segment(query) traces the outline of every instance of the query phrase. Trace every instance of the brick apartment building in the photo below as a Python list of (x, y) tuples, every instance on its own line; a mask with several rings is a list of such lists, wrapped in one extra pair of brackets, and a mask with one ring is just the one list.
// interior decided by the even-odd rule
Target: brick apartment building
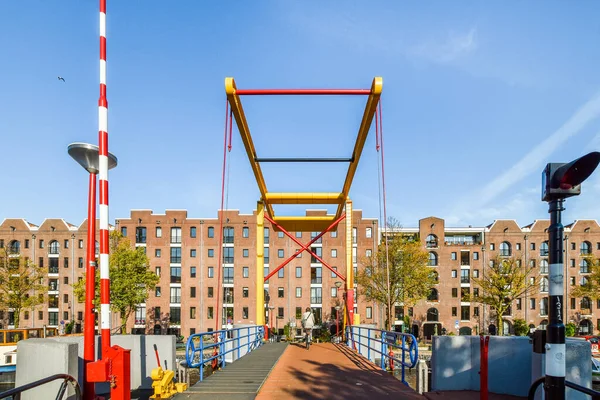
[[(112, 228), (119, 230), (136, 246), (145, 248), (150, 261), (150, 268), (160, 276), (159, 283), (128, 323), (128, 331), (136, 333), (162, 334), (171, 333), (184, 335), (221, 328), (230, 323), (253, 323), (256, 315), (255, 293), (257, 274), (254, 267), (256, 256), (256, 218), (254, 214), (242, 214), (234, 210), (219, 212), (217, 218), (188, 218), (186, 210), (167, 210), (165, 214), (155, 214), (149, 210), (132, 210), (129, 218), (118, 218)], [(420, 220), (418, 228), (400, 228), (396, 233), (417, 237), (429, 253), (429, 267), (438, 273), (438, 281), (428, 297), (411, 308), (396, 305), (394, 324), (399, 325), (405, 313), (410, 316), (413, 332), (426, 337), (442, 330), (473, 334), (488, 330), (493, 322), (488, 307), (461, 301), (462, 294), (476, 290), (471, 278), (482, 276), (484, 267), (497, 257), (516, 256), (539, 269), (538, 291), (527, 298), (517, 299), (504, 317), (505, 332), (511, 333), (513, 319), (522, 318), (532, 327), (541, 328), (547, 323), (548, 303), (548, 220), (540, 220), (521, 228), (512, 220), (498, 220), (486, 227), (446, 227), (443, 219), (431, 217)], [(87, 222), (77, 226), (60, 219), (47, 219), (39, 227), (22, 219), (5, 219), (0, 226), (0, 246), (23, 256), (48, 269), (48, 303), (21, 314), (21, 326), (60, 326), (62, 321), (75, 320), (77, 332), (82, 330), (83, 306), (74, 296), (72, 286), (84, 273)], [(270, 325), (282, 330), (284, 325), (298, 320), (303, 309), (312, 306), (319, 320), (335, 320), (335, 306), (342, 303), (343, 288), (338, 290), (335, 284), (339, 279), (307, 252), (303, 252), (263, 285), (269, 296)], [(581, 333), (597, 331), (600, 320), (600, 304), (593, 305), (591, 300), (571, 297), (570, 292), (574, 286), (585, 281), (589, 268), (582, 256), (590, 254), (600, 257), (600, 227), (594, 220), (579, 220), (565, 227), (565, 320), (576, 322)], [(353, 269), (361, 268), (361, 260), (376, 250), (381, 235), (376, 218), (364, 218), (359, 209), (353, 212)], [(281, 233), (277, 232), (265, 221), (265, 267), (261, 279), (300, 247)], [(311, 249), (345, 276), (344, 220), (336, 232), (327, 232)], [(354, 308), (362, 323), (382, 325), (386, 314), (380, 305), (365, 302), (361, 296)], [(316, 233), (296, 231), (295, 238), (306, 244)], [(12, 319), (11, 310), (4, 310), (2, 325), (9, 326)], [(220, 289), (217, 268), (220, 253), (223, 260)], [(324, 215), (326, 211), (307, 211), (307, 215)], [(222, 299), (220, 312), (216, 311), (218, 293)], [(223, 227), (222, 248), (219, 249), (221, 222)], [(117, 326), (117, 316), (113, 314), (112, 326)]]

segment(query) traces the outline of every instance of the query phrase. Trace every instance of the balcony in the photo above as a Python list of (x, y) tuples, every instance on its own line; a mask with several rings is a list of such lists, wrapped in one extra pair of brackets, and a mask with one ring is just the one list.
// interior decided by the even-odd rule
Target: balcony
[(311, 277), (311, 284), (322, 284), (322, 278), (320, 277)]
[(438, 246), (438, 241), (436, 240), (430, 240), (426, 242), (426, 247), (429, 248), (437, 248)]
[(466, 284), (470, 283), (470, 277), (467, 277), (461, 276), (461, 284)]
[(225, 277), (224, 275), (223, 279), (223, 283), (226, 284), (233, 284), (234, 282), (234, 278), (232, 277)]
[(135, 325), (144, 325), (146, 324), (146, 320), (144, 319), (137, 319), (136, 317), (135, 321)]
[(321, 304), (322, 302), (322, 298), (321, 296), (315, 297), (311, 296), (310, 300), (311, 304)]
[(511, 250), (509, 249), (500, 249), (499, 251), (499, 255), (502, 257), (507, 257), (511, 256)]
[(51, 274), (57, 274), (59, 273), (59, 269), (56, 265), (56, 267), (52, 266), (50, 268), (49, 266), (48, 273)]
[(170, 296), (170, 302), (176, 304), (180, 304), (181, 302), (181, 296), (179, 295), (174, 295)]
[(170, 283), (181, 283), (181, 276), (172, 276), (174, 275), (170, 276)]

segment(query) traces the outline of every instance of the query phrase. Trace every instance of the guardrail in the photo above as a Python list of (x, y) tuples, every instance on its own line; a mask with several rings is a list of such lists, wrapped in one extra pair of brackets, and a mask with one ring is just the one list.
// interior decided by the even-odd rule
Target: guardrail
[[(351, 326), (346, 328), (347, 345), (372, 361), (371, 352), (381, 355), (380, 368), (385, 371), (388, 364), (393, 371), (395, 361), (401, 368), (402, 378), (401, 380), (404, 384), (409, 385), (405, 378), (405, 367), (414, 368), (418, 360), (418, 350), (416, 338), (411, 334), (388, 331), (371, 328), (355, 326)], [(397, 358), (400, 353), (402, 358)]]
[[(600, 400), (600, 392), (579, 385), (565, 380), (565, 386), (573, 389), (577, 391), (591, 396), (592, 400)], [(542, 376), (535, 381), (530, 388), (528, 395), (528, 400), (534, 400), (535, 398), (536, 391), (539, 386), (545, 382), (545, 376)], [(542, 386), (544, 389), (545, 390), (544, 386)]]
[(80, 387), (76, 379), (70, 375), (66, 374), (56, 374), (9, 390), (4, 392), (0, 393), (0, 399), (4, 399), (9, 397), (14, 400), (19, 400), (22, 392), (29, 390), (42, 385), (59, 379), (63, 380), (56, 397), (56, 400), (61, 400), (67, 390), (67, 383), (73, 385), (75, 392), (75, 400), (81, 400), (81, 394)]
[[(204, 368), (205, 364), (210, 362), (214, 369), (216, 367), (224, 368), (226, 364), (225, 355), (231, 353), (238, 359), (261, 346), (264, 338), (264, 326), (250, 326), (231, 329), (200, 333), (192, 335), (188, 338), (186, 345), (186, 362), (188, 367), (196, 368), (200, 368), (200, 381), (203, 381)], [(206, 350), (212, 353), (209, 357), (204, 354)], [(208, 339), (214, 340), (208, 343)]]

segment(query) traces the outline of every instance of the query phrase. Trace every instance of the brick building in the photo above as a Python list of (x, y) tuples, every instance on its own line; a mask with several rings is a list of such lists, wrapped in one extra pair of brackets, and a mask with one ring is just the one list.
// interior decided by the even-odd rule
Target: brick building
[[(217, 218), (188, 218), (186, 210), (167, 210), (165, 214), (155, 214), (149, 210), (132, 210), (129, 218), (119, 218), (111, 228), (120, 230), (135, 246), (144, 247), (150, 260), (150, 268), (160, 276), (160, 282), (128, 323), (128, 330), (137, 333), (178, 333), (183, 335), (225, 327), (229, 323), (253, 323), (256, 315), (255, 293), (257, 274), (254, 267), (256, 258), (256, 218), (254, 214), (242, 214), (234, 210), (219, 212)], [(498, 220), (485, 227), (446, 227), (443, 219), (430, 217), (420, 220), (418, 228), (400, 228), (395, 232), (416, 237), (429, 253), (429, 267), (438, 273), (438, 281), (428, 298), (411, 307), (395, 306), (395, 324), (399, 325), (405, 313), (410, 316), (413, 331), (427, 337), (442, 330), (473, 334), (488, 330), (493, 321), (488, 308), (479, 304), (460, 301), (464, 294), (476, 291), (471, 278), (483, 275), (484, 267), (497, 257), (520, 257), (524, 263), (534, 264), (539, 271), (539, 291), (527, 298), (518, 299), (513, 303), (509, 314), (504, 316), (506, 333), (512, 332), (512, 320), (524, 318), (531, 327), (543, 327), (547, 322), (548, 220), (539, 220), (521, 228), (513, 220)], [(46, 219), (39, 227), (22, 219), (5, 219), (0, 226), (0, 246), (28, 258), (48, 269), (49, 298), (47, 303), (21, 315), (21, 326), (60, 326), (61, 321), (74, 320), (80, 332), (83, 316), (83, 304), (74, 298), (72, 284), (82, 276), (84, 268), (87, 222), (77, 226), (60, 219)], [(336, 289), (337, 277), (307, 252), (303, 252), (263, 285), (269, 296), (268, 311), (271, 326), (281, 329), (287, 323), (297, 321), (302, 310), (310, 305), (320, 320), (336, 319), (335, 305), (341, 305), (343, 288)], [(591, 300), (571, 297), (570, 292), (574, 286), (583, 282), (590, 269), (582, 256), (589, 254), (600, 257), (600, 228), (596, 221), (579, 220), (565, 227), (565, 320), (575, 322), (582, 333), (597, 331), (600, 304), (593, 305)], [(363, 217), (359, 209), (353, 212), (353, 269), (360, 268), (362, 258), (376, 251), (381, 235), (376, 219)], [(314, 252), (345, 276), (344, 220), (336, 232), (329, 232), (311, 246)], [(275, 232), (265, 220), (265, 276), (300, 247), (281, 233)], [(360, 296), (355, 308), (362, 323), (382, 325), (386, 314), (380, 305), (365, 302)], [(305, 244), (317, 233), (295, 232), (295, 238)], [(9, 327), (12, 317), (10, 310), (4, 310), (2, 324)], [(218, 265), (219, 256), (223, 259), (220, 288)], [(325, 211), (310, 210), (306, 215), (324, 215)], [(217, 296), (221, 297), (221, 311), (217, 311)], [(113, 314), (113, 326), (117, 326), (117, 316)]]

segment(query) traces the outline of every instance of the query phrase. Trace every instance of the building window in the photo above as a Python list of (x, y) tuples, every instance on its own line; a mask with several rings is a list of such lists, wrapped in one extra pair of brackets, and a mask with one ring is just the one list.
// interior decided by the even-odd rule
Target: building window
[(69, 247), (69, 241), (70, 240), (66, 239), (65, 238), (63, 247), (66, 249), (70, 248)]
[(144, 227), (136, 227), (136, 243), (141, 244), (147, 243), (146, 242), (146, 228)]
[(69, 261), (68, 257), (64, 257), (63, 260), (63, 264), (64, 268), (69, 268)]
[(49, 249), (49, 254), (59, 254), (59, 245), (58, 241), (54, 240), (50, 242)]
[(284, 258), (284, 250), (282, 249), (278, 249), (278, 258)]
[(270, 232), (269, 228), (264, 228), (264, 244), (268, 244), (269, 242)]
[(249, 313), (249, 311), (248, 307), (243, 307), (242, 312), (242, 319), (248, 319)]
[(190, 257), (195, 258), (197, 253), (197, 250), (195, 249), (190, 249)]
[(196, 307), (190, 307), (190, 319), (195, 319), (196, 317)]
[(278, 271), (278, 278), (284, 278), (284, 268), (280, 268)]
[(207, 268), (208, 278), (213, 278), (214, 276), (214, 267), (210, 266)]
[(229, 244), (233, 244), (234, 242), (234, 228), (232, 227), (224, 227), (223, 230), (223, 243)]
[[(29, 247), (29, 239), (25, 239), (24, 244), (25, 249), (28, 249)], [(2, 246), (0, 246), (0, 247), (4, 247)]]
[(455, 317), (457, 316), (457, 307), (452, 307), (452, 316)]
[(161, 275), (161, 268), (162, 267), (159, 266), (155, 267), (155, 272), (158, 277), (162, 276)]
[(473, 271), (473, 277), (475, 278), (479, 278), (479, 271), (480, 270), (476, 269), (474, 270)]
[(502, 242), (500, 245), (499, 255), (505, 257), (511, 256), (512, 252), (510, 243), (506, 242)]
[(80, 239), (78, 242), (78, 248), (81, 249), (83, 248), (83, 243), (84, 241)]
[(458, 289), (456, 288), (452, 288), (452, 296), (453, 298), (457, 298), (458, 296)]
[(337, 249), (331, 249), (331, 257), (333, 258), (337, 258)]
[(336, 271), (337, 271), (337, 268), (338, 267), (334, 266), (333, 265), (331, 273), (331, 277), (333, 278), (337, 277), (336, 273), (334, 272), (333, 271)]
[(541, 259), (539, 265), (540, 263), (540, 273), (543, 274), (548, 274), (548, 260), (546, 259)]
[(301, 278), (302, 276), (302, 268), (298, 266), (296, 268), (296, 278)]
[(249, 267), (245, 266), (243, 268), (243, 278), (248, 278), (249, 276)]
[(278, 290), (278, 298), (284, 298), (284, 289), (283, 287), (279, 287)]
[(195, 298), (196, 296), (196, 288), (197, 287), (194, 286), (190, 287), (190, 296), (191, 298)]
[(155, 288), (155, 297), (161, 297), (161, 287), (157, 286)]
[(470, 283), (470, 271), (467, 269), (461, 269), (461, 284), (466, 284)]
[(474, 307), (473, 310), (473, 315), (476, 317), (480, 316), (479, 315), (479, 307)]
[[(428, 259), (428, 266), (437, 266), (438, 264), (438, 258), (437, 253), (433, 252), (429, 252)], [(455, 254), (454, 252), (453, 254)]]
[(208, 307), (207, 312), (207, 319), (213, 319), (214, 317), (213, 307)]
[(234, 271), (233, 267), (224, 267), (223, 270), (223, 283), (234, 283)]
[(213, 298), (214, 296), (214, 288), (212, 287), (208, 287), (207, 290), (207, 297), (209, 298)]
[(452, 252), (451, 255), (451, 260), (457, 260), (457, 254), (456, 252)]
[(224, 247), (223, 250), (223, 263), (230, 264), (234, 263), (234, 248), (232, 247)]
[(263, 253), (264, 263), (267, 264), (269, 263), (269, 247), (264, 247)]
[(79, 257), (78, 260), (78, 268), (83, 268), (84, 264), (84, 260), (83, 257)]
[(191, 266), (190, 269), (190, 276), (191, 278), (195, 278), (196, 276), (196, 268), (195, 266)]
[(281, 231), (279, 231), (278, 234), (278, 238), (282, 238), (284, 237), (284, 233)]
[(208, 227), (207, 232), (207, 237), (210, 238), (214, 238), (214, 227)]
[(521, 243), (516, 243), (516, 250), (519, 251), (521, 250)]
[(180, 264), (181, 262), (181, 247), (171, 247), (170, 250), (170, 263), (173, 264)]
[(337, 296), (337, 287), (331, 287), (331, 296), (332, 298), (336, 298)]
[(536, 299), (534, 298), (530, 298), (530, 308), (531, 310), (535, 310), (536, 308)]
[(170, 267), (170, 282), (173, 283), (181, 283), (181, 267)]
[(456, 278), (458, 277), (457, 270), (452, 270), (451, 275), (452, 278)]
[(530, 250), (535, 250), (536, 248), (536, 246), (534, 242), (533, 242), (531, 243), (530, 244)]
[(195, 227), (190, 227), (190, 237), (192, 238), (196, 238), (197, 232), (197, 228)]
[(521, 298), (517, 298), (516, 301), (516, 308), (517, 310), (521, 310), (522, 308), (522, 302)]
[(337, 231), (331, 231), (331, 237), (333, 238), (337, 238), (338, 234), (337, 236)]
[(477, 252), (473, 252), (473, 260), (478, 260), (479, 258), (479, 253)]
[(39, 241), (39, 248), (42, 249), (44, 248), (44, 240), (42, 239), (40, 240)]
[(580, 264), (580, 273), (590, 273), (589, 263), (587, 259), (581, 259)]
[(244, 287), (242, 291), (243, 298), (248, 298), (249, 296), (249, 291), (248, 287)]
[(284, 316), (284, 308), (282, 307), (278, 307), (278, 316), (276, 317), (281, 318), (285, 317)]
[(372, 319), (372, 307), (366, 307), (366, 318), (368, 319)]
[(171, 287), (170, 290), (170, 301), (171, 303), (180, 304), (181, 302), (181, 287)]
[(155, 249), (155, 257), (160, 258), (161, 256), (161, 249)]
[(161, 238), (162, 236), (162, 228), (160, 227), (156, 227), (155, 230), (155, 234), (156, 238)]
[(248, 258), (249, 256), (249, 249), (243, 249), (243, 256), (244, 258)]
[(466, 321), (466, 320), (470, 320), (470, 306), (461, 306), (461, 320)]
[(248, 238), (249, 236), (249, 228), (247, 227), (243, 227), (242, 230), (242, 237), (244, 238)]
[(494, 243), (490, 243), (490, 250), (493, 251), (495, 250), (495, 245)]
[(297, 298), (301, 298), (302, 296), (302, 287), (296, 287), (295, 293), (296, 297)]
[(181, 228), (179, 227), (172, 227), (170, 233), (171, 231), (170, 239), (170, 243), (175, 244), (180, 244), (181, 242)]
[(548, 256), (549, 252), (548, 240), (544, 242), (542, 242), (540, 246), (540, 256)]

